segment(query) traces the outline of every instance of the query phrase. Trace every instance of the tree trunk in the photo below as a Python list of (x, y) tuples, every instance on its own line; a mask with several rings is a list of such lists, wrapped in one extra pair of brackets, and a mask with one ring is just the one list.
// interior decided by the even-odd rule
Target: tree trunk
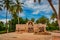
[(58, 21), (59, 29), (60, 31), (60, 19), (56, 20)]
[(18, 14), (18, 25), (19, 23), (19, 12)]
[(57, 13), (53, 5), (51, 0), (48, 0), (49, 3), (55, 14), (57, 15)]
[(6, 12), (6, 31), (8, 34), (8, 30), (7, 21), (7, 10)]
[(59, 31), (60, 29), (60, 0), (59, 1), (59, 8), (58, 15), (58, 19)]

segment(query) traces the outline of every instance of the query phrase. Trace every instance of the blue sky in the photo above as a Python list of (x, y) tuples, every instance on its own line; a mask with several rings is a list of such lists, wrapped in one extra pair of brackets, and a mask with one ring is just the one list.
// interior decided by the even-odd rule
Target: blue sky
[[(50, 6), (47, 0), (41, 0), (41, 2), (42, 3), (38, 4), (38, 0), (35, 4), (33, 1), (34, 0), (21, 0), (19, 1), (24, 3), (25, 4), (21, 6), (23, 6), (22, 9), (23, 7), (23, 11), (19, 16), (23, 18), (28, 18), (29, 19), (33, 18), (37, 19), (41, 17), (42, 16), (47, 16), (45, 17), (50, 18), (51, 14), (52, 16), (53, 11)], [(5, 23), (6, 15), (6, 11), (4, 10), (2, 11), (0, 11), (0, 21), (4, 21)], [(53, 0), (52, 2), (58, 14), (58, 0)], [(8, 20), (10, 20), (12, 18), (10, 13), (9, 15), (8, 13)]]

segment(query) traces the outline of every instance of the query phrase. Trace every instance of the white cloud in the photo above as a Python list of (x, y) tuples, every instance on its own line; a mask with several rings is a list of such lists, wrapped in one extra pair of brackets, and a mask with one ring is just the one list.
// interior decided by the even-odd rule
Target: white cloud
[(21, 17), (25, 16), (25, 14), (23, 13), (19, 13), (20, 18)]
[[(37, 14), (41, 11), (43, 11), (47, 13), (51, 12), (49, 11), (52, 10), (51, 7), (50, 7), (48, 2), (46, 1), (48, 0), (41, 0), (41, 4), (43, 5), (40, 5), (36, 3), (36, 6), (35, 3), (32, 1), (34, 0), (21, 0), (21, 2), (24, 2), (24, 6), (30, 8), (34, 10), (32, 14)], [(56, 10), (58, 14), (58, 4), (55, 5), (55, 4), (54, 5), (56, 9)], [(23, 13), (22, 13), (18, 15), (21, 16), (21, 17), (26, 15)], [(53, 3), (59, 3), (58, 2), (57, 0), (53, 0)], [(4, 18), (2, 21), (6, 22)], [(1, 15), (4, 16), (4, 15), (5, 14)], [(49, 16), (48, 14), (47, 16)], [(0, 19), (0, 21), (1, 21), (1, 20)]]
[(56, 17), (54, 20), (50, 20), (50, 23), (57, 21)]
[[(40, 5), (36, 3), (36, 4), (35, 6), (33, 0), (27, 0), (24, 2), (24, 6), (30, 8), (34, 10), (35, 11), (31, 14), (38, 14), (40, 12), (38, 11), (43, 11), (47, 13), (50, 13), (48, 12), (52, 11), (52, 9), (49, 5), (48, 1), (46, 0), (41, 0), (41, 4), (43, 5)], [(58, 5), (56, 4), (55, 7), (57, 11), (58, 14)], [(52, 0), (56, 2), (54, 2), (52, 3), (58, 3), (58, 1), (54, 0)]]
[[(6, 23), (6, 19), (0, 19), (0, 21), (1, 21), (5, 23)], [(7, 19), (7, 22), (10, 20), (12, 19)]]
[(47, 13), (51, 12), (49, 11), (52, 10), (50, 6), (46, 5), (40, 5), (42, 6), (39, 5), (35, 7), (34, 8), (35, 11), (31, 14), (37, 14), (42, 11), (46, 13)]
[(58, 11), (59, 7), (58, 5), (54, 5), (55, 8), (58, 14), (59, 9)]
[(35, 5), (34, 4), (33, 0), (27, 0), (23, 3), (26, 4), (24, 6), (31, 8)]
[(41, 11), (38, 10), (36, 11), (35, 11), (31, 14), (37, 14)]
[[(47, 5), (43, 5), (39, 6), (40, 5), (36, 6), (32, 9), (36, 10), (32, 13), (35, 14), (35, 11), (37, 15), (39, 12), (37, 11), (42, 11), (46, 13), (50, 13), (48, 12), (53, 11), (51, 7), (52, 6)], [(58, 14), (58, 5), (54, 5), (55, 8)]]

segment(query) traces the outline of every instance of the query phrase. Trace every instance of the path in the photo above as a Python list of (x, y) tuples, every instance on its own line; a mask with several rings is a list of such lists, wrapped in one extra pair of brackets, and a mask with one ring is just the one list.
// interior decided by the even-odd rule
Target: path
[[(0, 34), (0, 40), (52, 40), (50, 35), (35, 35), (32, 33), (25, 33), (21, 34), (13, 33), (9, 33), (5, 34)], [(58, 33), (52, 33), (53, 38), (52, 36), (53, 40), (60, 40), (60, 34)]]

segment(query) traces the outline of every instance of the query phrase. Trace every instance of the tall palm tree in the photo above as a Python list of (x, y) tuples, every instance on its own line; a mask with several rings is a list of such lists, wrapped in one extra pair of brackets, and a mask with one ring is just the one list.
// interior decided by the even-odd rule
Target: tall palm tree
[[(58, 21), (59, 27), (60, 30), (60, 0), (59, 1), (59, 12), (58, 14), (54, 7), (52, 3), (52, 0), (48, 0), (48, 1), (50, 5), (57, 17), (56, 17)], [(33, 1), (36, 2), (36, 0)], [(40, 1), (39, 2), (40, 4)]]
[(9, 10), (12, 15), (13, 19), (17, 19), (18, 15), (17, 17), (16, 9), (15, 5), (10, 6), (10, 9)]
[(13, 16), (16, 15), (16, 17), (18, 12), (18, 25), (19, 23), (19, 11), (21, 13), (23, 11), (21, 6), (21, 2), (20, 4), (19, 0), (14, 0), (16, 1), (15, 5), (14, 5), (10, 7), (10, 11), (12, 12), (12, 16), (15, 18), (17, 18)]
[(21, 13), (23, 11), (21, 6), (21, 2), (20, 4), (19, 0), (16, 0), (16, 4), (17, 10), (16, 8), (16, 13), (18, 13), (18, 25), (19, 23), (19, 11)]
[(7, 15), (10, 8), (11, 3), (12, 5), (12, 0), (3, 0), (3, 4), (5, 9), (6, 9), (6, 25), (7, 29), (6, 30), (8, 34), (8, 30), (7, 21)]

